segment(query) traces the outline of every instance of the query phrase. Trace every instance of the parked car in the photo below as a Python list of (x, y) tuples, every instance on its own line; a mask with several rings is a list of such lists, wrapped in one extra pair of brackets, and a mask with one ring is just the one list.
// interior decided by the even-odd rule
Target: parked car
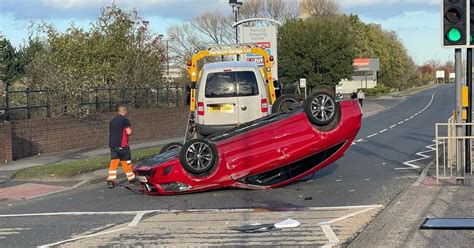
[(336, 102), (334, 98), (326, 93), (318, 93), (305, 100), (303, 104), (296, 106), (283, 113), (278, 113), (263, 117), (232, 129), (226, 132), (210, 136), (204, 139), (195, 139), (187, 141), (184, 145), (175, 144), (164, 149), (162, 153), (145, 161), (134, 168), (135, 172), (144, 192), (151, 194), (165, 195), (194, 192), (227, 187), (232, 187), (252, 189), (267, 189), (285, 185), (305, 177), (327, 166), (343, 156), (344, 152), (348, 149), (360, 129), (362, 116), (359, 104), (353, 101)]

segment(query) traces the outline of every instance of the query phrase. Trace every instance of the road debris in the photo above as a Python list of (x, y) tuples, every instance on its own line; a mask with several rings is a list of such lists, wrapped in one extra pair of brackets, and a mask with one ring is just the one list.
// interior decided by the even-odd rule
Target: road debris
[(286, 228), (294, 228), (299, 226), (300, 222), (297, 221), (289, 218), (283, 221), (271, 224), (264, 224), (256, 223), (248, 225), (230, 227), (229, 229), (242, 232), (248, 233), (252, 233), (267, 232), (281, 229)]

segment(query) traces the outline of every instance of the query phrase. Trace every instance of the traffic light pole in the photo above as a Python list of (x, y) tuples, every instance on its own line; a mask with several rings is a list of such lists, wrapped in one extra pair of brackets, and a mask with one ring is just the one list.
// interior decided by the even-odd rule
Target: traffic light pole
[[(455, 96), (456, 100), (455, 109), (456, 124), (462, 124), (462, 114), (463, 110), (462, 101), (462, 74), (463, 76), (462, 67), (462, 49), (456, 47), (455, 52)], [(464, 152), (463, 148), (464, 144), (462, 139), (458, 139), (456, 142), (456, 148), (457, 154), (456, 158), (457, 172), (457, 183), (462, 185), (463, 181), (459, 178), (462, 178), (464, 174), (464, 165), (463, 167), (464, 158), (463, 154)], [(460, 125), (456, 125), (456, 137), (463, 137), (463, 127)]]
[[(472, 58), (473, 60), (472, 48), (467, 48), (467, 59), (466, 63), (467, 67), (466, 72), (466, 85), (468, 88), (468, 100), (467, 115), (467, 119), (466, 121), (468, 125), (466, 125), (466, 137), (470, 137), (472, 134), (472, 126), (468, 124), (472, 123), (472, 91), (473, 87), (472, 82)], [(466, 139), (465, 143), (466, 149), (466, 157), (465, 161), (466, 163), (465, 168), (465, 172), (466, 174), (471, 172), (471, 154), (472, 152), (471, 141), (470, 139)]]

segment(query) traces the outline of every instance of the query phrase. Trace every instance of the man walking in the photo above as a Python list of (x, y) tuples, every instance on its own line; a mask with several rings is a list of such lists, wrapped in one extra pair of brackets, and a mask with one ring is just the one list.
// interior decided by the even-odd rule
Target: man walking
[(359, 90), (357, 94), (357, 96), (360, 106), (363, 107), (363, 102), (365, 98), (365, 93), (361, 90)]
[(111, 120), (109, 124), (109, 146), (111, 153), (111, 161), (109, 167), (109, 175), (107, 179), (107, 184), (109, 188), (113, 188), (115, 186), (115, 182), (117, 174), (117, 169), (120, 162), (130, 184), (131, 183), (135, 183), (135, 175), (132, 170), (131, 159), (131, 155), (130, 148), (128, 142), (128, 138), (132, 133), (131, 125), (130, 121), (126, 118), (127, 112), (127, 108), (124, 106), (119, 106), (117, 110), (118, 110), (118, 115)]

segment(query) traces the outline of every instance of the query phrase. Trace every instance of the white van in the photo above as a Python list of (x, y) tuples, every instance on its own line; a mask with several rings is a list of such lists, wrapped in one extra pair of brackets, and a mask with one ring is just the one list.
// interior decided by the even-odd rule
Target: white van
[(228, 130), (243, 123), (251, 121), (270, 114), (270, 111), (264, 79), (256, 63), (252, 62), (218, 62), (204, 65), (197, 87), (197, 110), (196, 108), (197, 129), (198, 133), (205, 136), (219, 132)]

